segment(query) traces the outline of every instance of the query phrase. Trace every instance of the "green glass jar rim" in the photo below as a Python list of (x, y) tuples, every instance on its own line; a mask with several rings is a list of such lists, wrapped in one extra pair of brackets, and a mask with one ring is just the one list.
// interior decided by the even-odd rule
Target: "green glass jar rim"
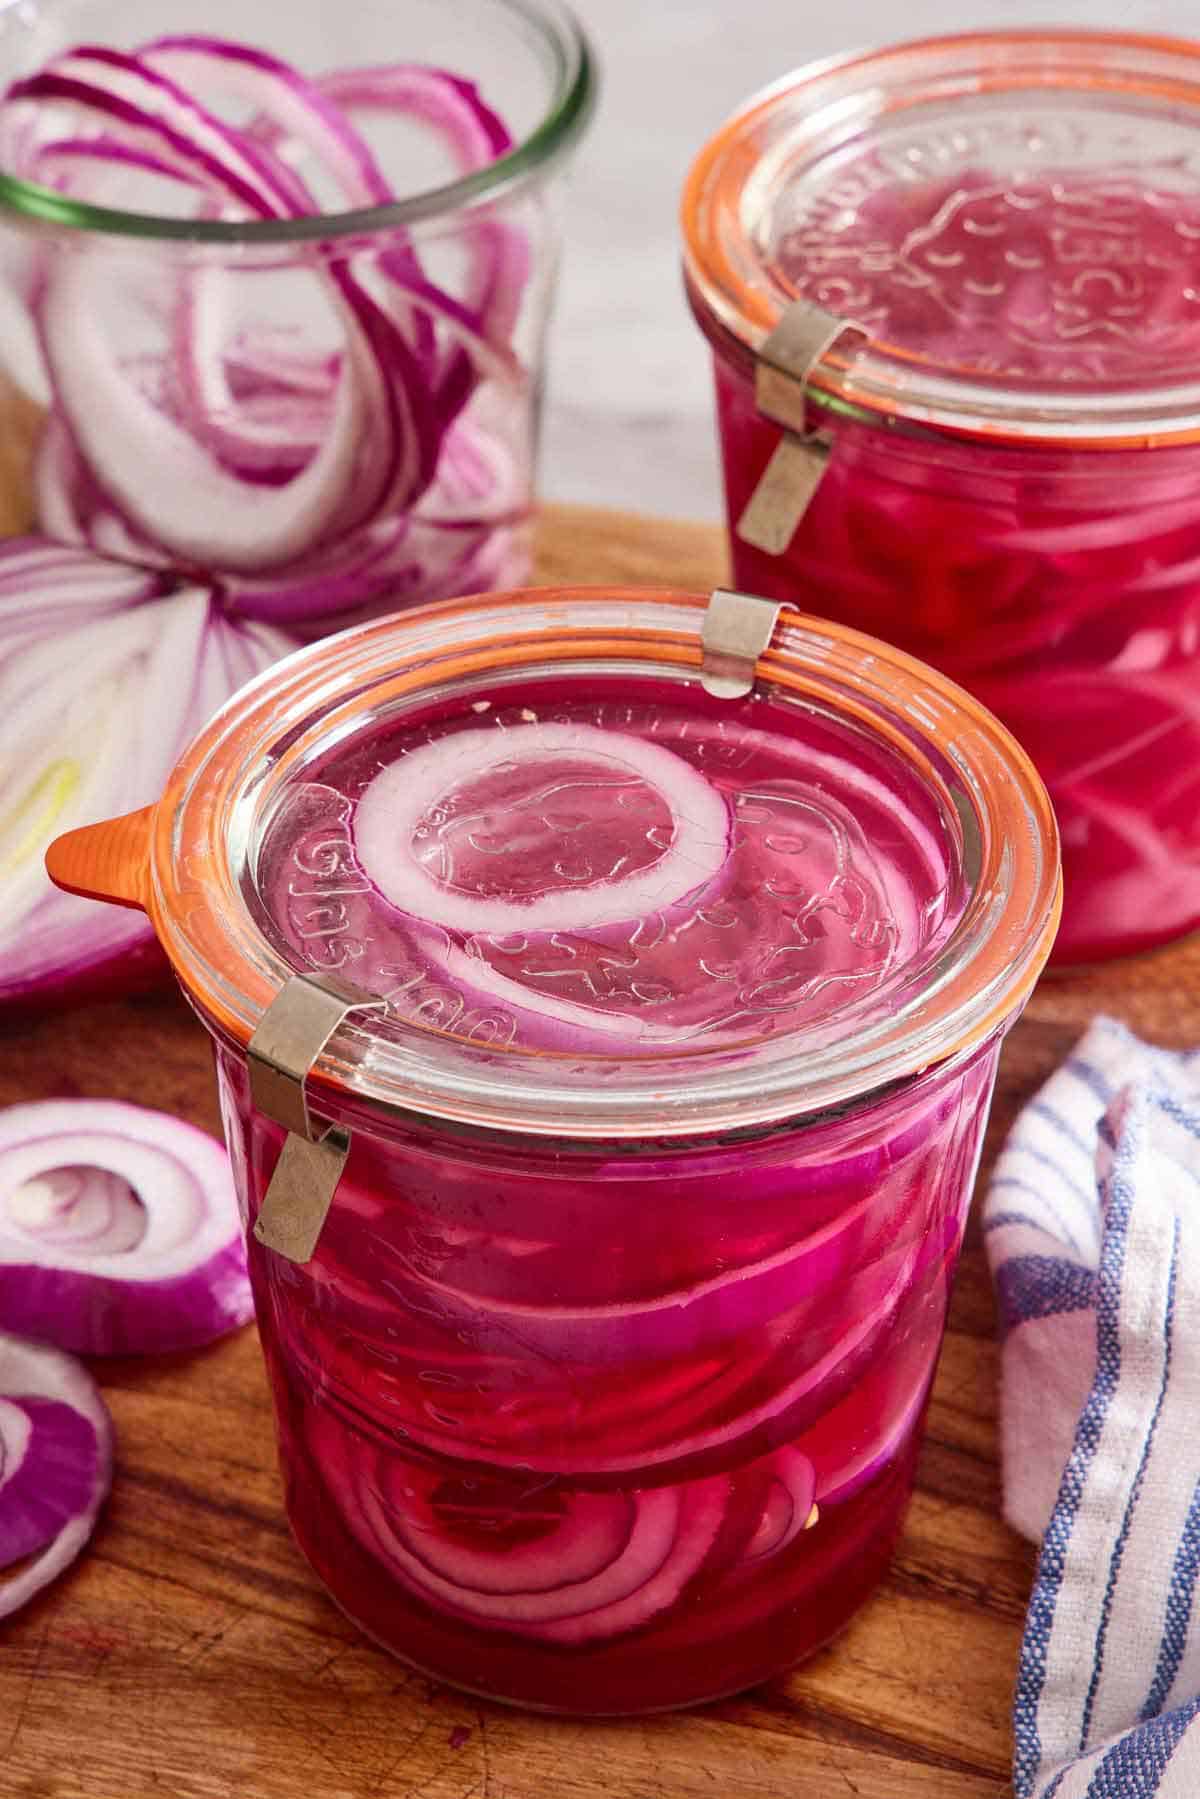
[(463, 211), (494, 200), (530, 178), (572, 146), (588, 122), (596, 99), (596, 62), (582, 27), (562, 0), (496, 0), (539, 36), (553, 63), (555, 82), (551, 102), (537, 126), (509, 151), (478, 171), (385, 205), (291, 218), (247, 221), (207, 220), (146, 214), (79, 201), (0, 170), (0, 211), (37, 225), (60, 227), (70, 231), (196, 246), (268, 247), (371, 237)]

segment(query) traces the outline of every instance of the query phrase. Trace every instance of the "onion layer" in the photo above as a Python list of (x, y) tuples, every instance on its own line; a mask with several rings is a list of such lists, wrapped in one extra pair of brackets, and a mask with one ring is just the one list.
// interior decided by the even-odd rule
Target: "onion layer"
[(51, 839), (67, 829), (135, 809), (156, 799), (183, 748), (227, 697), (290, 647), (282, 634), (260, 624), (226, 618), (209, 593), (193, 587), (166, 594), (159, 576), (29, 536), (0, 543), (0, 1002), (77, 998), (93, 986), (161, 962), (148, 921), (140, 914), (79, 899), (52, 888), (41, 860)]

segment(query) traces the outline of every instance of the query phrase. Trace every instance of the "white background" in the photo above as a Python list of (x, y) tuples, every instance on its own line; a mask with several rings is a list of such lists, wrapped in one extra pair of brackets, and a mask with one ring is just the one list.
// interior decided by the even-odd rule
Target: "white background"
[(688, 517), (719, 517), (720, 500), (706, 348), (680, 294), (676, 216), (679, 190), (690, 158), (713, 129), (756, 89), (812, 57), (944, 31), (1064, 23), (1200, 36), (1200, 0), (893, 0), (573, 0), (601, 63), (600, 109), (576, 157), (569, 199), (564, 263), (551, 349), (541, 486), (546, 497)]

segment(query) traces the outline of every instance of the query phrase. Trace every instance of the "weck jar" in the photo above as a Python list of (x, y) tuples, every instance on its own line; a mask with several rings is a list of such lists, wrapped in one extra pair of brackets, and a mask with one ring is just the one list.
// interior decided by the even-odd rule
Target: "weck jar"
[(1046, 960), (1061, 889), (1053, 814), (1035, 770), (1001, 725), (945, 678), (875, 641), (744, 594), (555, 588), (420, 607), (301, 650), (234, 697), (184, 755), (157, 806), (59, 838), (48, 863), (60, 885), (148, 910), (188, 998), (212, 1034), (295, 1538), (339, 1605), (382, 1645), (435, 1676), (476, 1692), (551, 1710), (612, 1715), (685, 1705), (760, 1682), (832, 1637), (882, 1576), (907, 1502), (1001, 1043)]
[(942, 37), (803, 67), (749, 101), (699, 152), (682, 198), (686, 277), (691, 306), (712, 347), (735, 582), (885, 637), (953, 675), (1001, 717), (1032, 755), (1050, 789), (1062, 832), (1066, 905), (1054, 960), (1074, 964), (1156, 946), (1200, 924), (1200, 46), (1161, 38), (1057, 29)]

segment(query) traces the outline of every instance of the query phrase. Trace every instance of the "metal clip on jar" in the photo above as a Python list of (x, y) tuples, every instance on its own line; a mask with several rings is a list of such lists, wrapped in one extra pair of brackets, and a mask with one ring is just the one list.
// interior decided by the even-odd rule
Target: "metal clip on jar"
[(950, 36), (802, 68), (753, 99), (699, 152), (682, 198), (686, 277), (692, 308), (712, 347), (736, 583), (878, 634), (941, 668), (985, 701), (1030, 751), (1049, 787), (1063, 834), (1066, 903), (1054, 959), (1073, 964), (1155, 946), (1200, 924), (1200, 46), (1132, 35), (1053, 30)]
[(214, 1043), (225, 1126), (246, 1216), (259, 1325), (274, 1394), (291, 1523), (301, 1547), (338, 1602), (378, 1641), (438, 1677), (478, 1692), (557, 1711), (623, 1713), (682, 1705), (757, 1683), (829, 1639), (882, 1576), (905, 1506), (1001, 1041), (1044, 963), (1058, 918), (1059, 878), (1053, 814), (1033, 767), (999, 724), (949, 681), (879, 643), (743, 594), (570, 589), (486, 596), (413, 611), (311, 646), (241, 691), (184, 755), (157, 807), (58, 839), (48, 863), (60, 886), (145, 908)]

